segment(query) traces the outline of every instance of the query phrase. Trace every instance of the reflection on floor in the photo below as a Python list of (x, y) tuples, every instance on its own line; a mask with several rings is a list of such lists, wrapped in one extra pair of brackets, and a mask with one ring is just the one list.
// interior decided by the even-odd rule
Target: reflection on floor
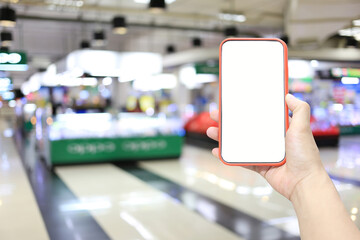
[[(182, 203), (190, 210), (197, 212), (206, 219), (212, 222), (215, 222), (225, 227), (243, 237), (247, 239), (299, 239), (299, 238), (282, 230), (245, 213), (198, 193), (151, 172), (139, 167), (121, 167), (124, 169), (154, 187), (166, 193), (174, 199)], [(119, 163), (118, 166), (122, 166)]]
[(12, 140), (13, 130), (8, 126), (7, 122), (0, 121), (0, 203), (0, 239), (27, 239), (31, 236), (32, 239), (42, 240), (48, 239), (48, 235), (37, 204), (36, 202), (18, 153)]
[[(87, 209), (81, 209), (81, 202), (78, 199), (66, 186), (62, 180), (53, 172), (48, 169), (44, 162), (40, 160), (36, 153), (33, 139), (31, 133), (25, 141), (18, 140), (22, 136), (16, 135), (18, 149), (22, 149), (21, 154), (24, 161), (24, 165), (27, 173), (34, 193), (50, 238), (50, 239), (63, 240), (73, 240), (98, 239), (105, 240), (110, 239), (88, 212)], [(77, 205), (80, 209), (76, 209)]]
[(295, 235), (299, 234), (298, 226), (294, 211), (290, 202), (272, 189), (264, 179), (259, 175), (241, 167), (232, 167), (223, 164), (212, 156), (209, 150), (201, 149), (187, 145), (180, 161), (165, 161), (141, 162), (140, 166), (161, 176), (191, 189), (219, 202), (270, 224), (278, 227)]
[[(239, 167), (231, 167), (224, 165), (212, 156), (209, 150), (186, 145), (180, 159), (175, 159), (141, 162), (137, 165), (109, 164), (100, 164), (56, 167), (53, 173), (38, 159), (31, 133), (22, 146), (23, 160), (39, 209), (37, 206), (16, 152), (14, 144), (10, 138), (1, 137), (0, 182), (0, 214), (7, 207), (8, 215), (0, 215), (0, 221), (9, 223), (0, 227), (0, 236), (11, 236), (3, 239), (48, 239), (48, 235), (53, 239), (87, 240), (118, 239), (172, 240), (183, 239), (298, 239), (299, 232), (295, 213), (290, 202), (272, 189), (260, 175)], [(359, 213), (360, 198), (359, 177), (356, 173), (360, 172), (360, 137), (346, 137), (341, 139), (339, 148), (321, 148), (320, 152), (327, 170), (331, 175), (353, 221), (360, 227)], [(32, 218), (23, 217), (16, 222), (11, 219), (20, 216), (15, 210), (11, 212), (8, 208), (21, 208), (15, 197), (16, 193), (28, 202), (24, 211)], [(24, 193), (9, 190), (9, 184), (20, 183)], [(2, 128), (2, 135), (10, 136), (8, 128)], [(3, 216), (14, 217), (7, 220), (2, 220)], [(26, 234), (26, 238), (17, 236), (22, 233)], [(45, 232), (44, 221), (48, 233)], [(32, 230), (30, 235), (26, 229)]]
[(360, 204), (360, 138), (358, 134), (357, 136), (351, 136), (341, 137), (338, 148), (320, 148), (320, 154), (327, 171), (332, 179), (349, 213), (351, 218), (360, 229), (360, 218), (359, 214)]
[(215, 240), (222, 239), (240, 239), (233, 234), (222, 227), (208, 221), (176, 202), (163, 193), (154, 189), (144, 182), (135, 177), (112, 165), (108, 164), (103, 164), (99, 165), (70, 167), (57, 167), (56, 172), (81, 201), (80, 208), (89, 210), (91, 214), (112, 239), (211, 239)]
[(328, 172), (332, 175), (344, 179), (344, 182), (348, 181), (357, 185), (360, 186), (360, 174), (359, 176), (360, 168), (360, 136), (358, 137), (342, 137), (340, 140), (340, 145), (339, 149), (335, 148), (322, 148), (320, 152)]

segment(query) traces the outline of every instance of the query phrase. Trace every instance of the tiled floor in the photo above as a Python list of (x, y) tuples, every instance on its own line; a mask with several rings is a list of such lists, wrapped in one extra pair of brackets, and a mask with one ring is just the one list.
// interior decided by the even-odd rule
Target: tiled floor
[(175, 200), (178, 201), (190, 210), (195, 212), (210, 221), (225, 227), (231, 231), (246, 239), (260, 239), (264, 240), (271, 239), (284, 239), (291, 240), (299, 239), (298, 237), (286, 231), (280, 229), (240, 210), (238, 210), (232, 207), (198, 192), (174, 182), (157, 174), (140, 167), (132, 166), (127, 167), (117, 164), (117, 165), (152, 186), (162, 191)]
[(0, 239), (29, 239), (29, 237), (38, 240), (49, 239), (47, 232), (36, 201), (16, 148), (11, 137), (13, 132), (5, 121), (0, 121), (0, 128), (1, 132), (0, 141)]
[[(186, 145), (180, 159), (175, 159), (141, 162), (137, 165), (110, 164), (99, 164), (56, 167), (53, 172), (48, 170), (38, 158), (31, 137), (23, 142), (22, 149), (25, 172), (11, 136), (13, 132), (5, 122), (1, 120), (0, 125), (1, 136), (0, 141), (0, 222), (5, 224), (0, 224), (0, 239), (51, 239), (82, 240), (122, 239), (166, 240), (189, 239), (300, 239), (295, 213), (290, 202), (272, 189), (260, 175), (239, 167), (230, 167), (222, 164), (210, 154), (210, 150)], [(360, 202), (359, 174), (360, 170), (360, 136), (356, 137), (345, 137), (341, 139), (339, 148), (321, 148), (320, 152), (325, 165), (333, 180), (353, 220), (360, 228), (360, 218), (359, 214)]]
[(210, 198), (218, 201), (257, 218), (275, 225), (294, 234), (299, 234), (295, 213), (290, 202), (272, 189), (266, 181), (259, 175), (249, 170), (239, 167), (232, 167), (223, 164), (212, 156), (209, 150), (201, 149), (191, 146), (187, 146), (182, 157), (181, 161), (165, 161), (143, 162), (139, 165), (148, 170), (156, 173), (164, 177), (205, 195)]
[(234, 234), (220, 226), (210, 222), (191, 211), (187, 210), (184, 206), (175, 202), (165, 194), (153, 188), (144, 182), (109, 163), (100, 165), (70, 167), (57, 167), (56, 172), (71, 190), (79, 199), (81, 203), (74, 206), (69, 205), (63, 207), (76, 211), (77, 208), (89, 210), (92, 215), (100, 225), (112, 239), (214, 239), (241, 239)]

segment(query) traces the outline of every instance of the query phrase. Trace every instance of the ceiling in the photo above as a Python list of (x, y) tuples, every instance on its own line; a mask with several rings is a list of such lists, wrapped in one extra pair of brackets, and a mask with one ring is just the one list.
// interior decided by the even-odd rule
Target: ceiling
[[(233, 0), (177, 0), (168, 5), (167, 11), (161, 14), (153, 14), (148, 11), (147, 4), (138, 3), (133, 0), (0, 0), (1, 6), (12, 1), (11, 6), (16, 9), (18, 17), (17, 25), (13, 32), (15, 41), (11, 49), (18, 50), (24, 50), (29, 54), (31, 66), (30, 71), (23, 73), (13, 73), (13, 78), (19, 83), (26, 80), (38, 68), (45, 67), (50, 63), (57, 60), (79, 47), (79, 42), (83, 39), (91, 39), (93, 30), (102, 29), (106, 31), (108, 43), (105, 48), (110, 50), (129, 51), (151, 51), (164, 53), (164, 47), (172, 42), (179, 51), (191, 48), (191, 37), (201, 37), (206, 47), (213, 47), (218, 45), (224, 37), (222, 31), (226, 26), (235, 25), (244, 36), (253, 33), (265, 37), (277, 37), (285, 33), (289, 34), (291, 47), (298, 48), (310, 43), (314, 46), (320, 46), (330, 36), (335, 34), (338, 30), (351, 25), (352, 20), (360, 18), (360, 0)], [(126, 16), (129, 27), (128, 34), (121, 36), (112, 34), (110, 22), (113, 17), (120, 14)], [(219, 19), (219, 12), (233, 12), (245, 14), (247, 20), (242, 23)], [(136, 0), (144, 2), (147, 0)]]

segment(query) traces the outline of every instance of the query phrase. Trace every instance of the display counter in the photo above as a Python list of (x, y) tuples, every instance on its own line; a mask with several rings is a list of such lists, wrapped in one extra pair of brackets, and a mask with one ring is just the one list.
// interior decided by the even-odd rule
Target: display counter
[(115, 117), (108, 113), (90, 113), (86, 114), (61, 114), (56, 117), (52, 125), (48, 127), (48, 139), (49, 147), (48, 158), (51, 165), (64, 164), (116, 161), (137, 160), (161, 158), (174, 158), (180, 156), (182, 148), (184, 131), (181, 120), (177, 118), (169, 118), (161, 114), (151, 117), (141, 113), (122, 113)]
[(323, 146), (337, 146), (339, 142), (340, 130), (338, 126), (333, 125), (328, 122), (318, 121), (315, 120), (312, 116), (310, 122), (313, 135), (318, 147)]
[(208, 148), (213, 148), (218, 146), (218, 142), (214, 140), (209, 138), (206, 134), (207, 129), (210, 127), (218, 127), (218, 123), (211, 119), (210, 117), (210, 113), (208, 112), (203, 112), (198, 114), (197, 114), (187, 121), (187, 122), (184, 127), (186, 131), (186, 139), (188, 143), (193, 144), (197, 146)]
[(340, 131), (341, 135), (360, 135), (360, 125), (351, 125), (349, 126), (342, 126), (340, 127)]
[[(206, 136), (206, 130), (210, 127), (218, 127), (218, 123), (212, 120), (208, 112), (203, 112), (196, 115), (192, 118), (185, 124), (186, 136), (188, 142), (199, 146), (210, 147), (210, 148), (217, 147), (218, 143)], [(311, 122), (311, 127), (314, 138), (318, 146), (334, 146), (338, 145), (340, 132), (340, 130), (342, 135), (345, 131), (349, 132), (353, 129), (347, 129), (339, 128), (338, 126), (330, 124), (328, 121), (321, 121), (317, 120), (312, 116), (310, 120)]]

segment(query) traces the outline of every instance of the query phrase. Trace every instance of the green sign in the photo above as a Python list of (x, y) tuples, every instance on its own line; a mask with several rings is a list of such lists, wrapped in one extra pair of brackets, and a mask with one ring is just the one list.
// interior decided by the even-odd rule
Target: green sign
[(360, 69), (358, 68), (332, 68), (331, 71), (332, 76), (337, 77), (360, 77)]
[(75, 139), (71, 139), (51, 141), (51, 163), (56, 164), (82, 163), (93, 162), (119, 161), (124, 160), (161, 158), (170, 157), (176, 157), (180, 156), (183, 142), (183, 137), (179, 136), (158, 136), (154, 137), (145, 137), (123, 138), (107, 138)]
[(26, 53), (22, 52), (0, 52), (0, 64), (27, 64), (27, 58)]
[(219, 75), (219, 65), (216, 63), (217, 64), (200, 63), (196, 63), (194, 67), (195, 67), (196, 74), (210, 74)]
[(340, 129), (340, 134), (343, 135), (360, 135), (360, 126), (358, 125), (356, 126), (341, 126)]
[(0, 70), (5, 71), (26, 71), (27, 69), (27, 58), (26, 53), (22, 52), (6, 52), (2, 51), (4, 52), (0, 52)]

